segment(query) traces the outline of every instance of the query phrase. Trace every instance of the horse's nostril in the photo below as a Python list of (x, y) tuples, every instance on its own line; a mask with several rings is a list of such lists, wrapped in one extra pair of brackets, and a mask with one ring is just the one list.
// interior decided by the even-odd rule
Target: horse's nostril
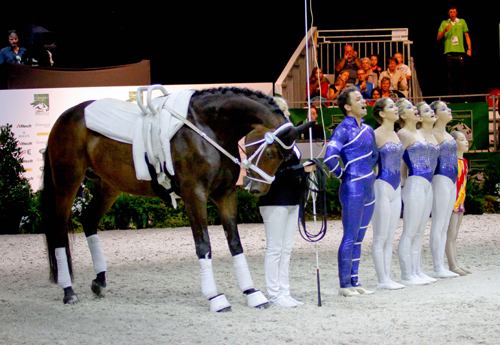
[(260, 193), (258, 189), (251, 189), (250, 193), (252, 194), (256, 194)]

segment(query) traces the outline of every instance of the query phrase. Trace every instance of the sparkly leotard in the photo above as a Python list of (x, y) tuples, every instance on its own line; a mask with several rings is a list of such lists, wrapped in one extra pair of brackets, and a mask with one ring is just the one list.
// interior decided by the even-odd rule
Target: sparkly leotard
[(457, 199), (454, 208), (453, 212), (465, 212), (464, 204), (465, 198), (466, 186), (467, 180), (468, 162), (464, 157), (463, 159), (458, 159), (458, 171), (459, 171), (457, 180), (456, 184), (457, 190)]
[(457, 149), (457, 145), (455, 139), (450, 139), (448, 140), (443, 140), (440, 144), (440, 150), (437, 167), (435, 173), (441, 175), (445, 176), (451, 179), (455, 183), (457, 179), (458, 173), (458, 161), (456, 153)]
[(397, 189), (400, 183), (401, 179), (401, 160), (404, 153), (404, 149), (402, 143), (387, 142), (379, 148), (378, 171), (377, 179), (380, 179), (388, 183), (395, 189)]
[(408, 168), (408, 176), (418, 176), (423, 177), (431, 183), (434, 175), (434, 170), (431, 165), (430, 158), (430, 152), (432, 144), (431, 144), (426, 141), (415, 141), (412, 145), (408, 146), (404, 152), (403, 156), (403, 160)]
[(436, 172), (435, 171), (437, 166), (438, 157), (439, 157), (440, 148), (439, 144), (435, 145), (431, 143), (429, 143), (430, 148), (429, 153), (429, 158), (432, 171)]

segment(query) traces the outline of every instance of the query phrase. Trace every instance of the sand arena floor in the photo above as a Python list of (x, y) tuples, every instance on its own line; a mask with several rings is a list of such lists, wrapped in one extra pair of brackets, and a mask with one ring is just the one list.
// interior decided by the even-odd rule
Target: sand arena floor
[[(91, 295), (90, 284), (94, 274), (84, 234), (74, 235), (73, 246), (75, 277), (73, 285), (81, 302), (74, 306), (63, 306), (61, 288), (50, 283), (43, 235), (0, 235), (0, 344), (317, 344), (444, 344), (500, 344), (500, 250), (500, 215), (464, 216), (458, 240), (460, 262), (474, 273), (464, 277), (441, 279), (434, 284), (393, 291), (379, 290), (373, 295), (348, 298), (339, 296), (336, 257), (342, 231), (340, 220), (328, 222), (327, 236), (318, 244), (323, 307), (317, 307), (316, 260), (315, 245), (304, 241), (297, 232), (291, 266), (292, 295), (307, 304), (290, 310), (272, 306), (266, 310), (255, 310), (245, 306), (245, 299), (238, 289), (230, 255), (220, 226), (209, 227), (213, 249), (214, 272), (219, 292), (224, 292), (232, 305), (232, 313), (217, 314), (208, 312), (208, 304), (201, 294), (198, 264), (190, 228), (113, 231), (100, 232), (99, 236), (108, 265), (108, 287), (106, 299), (97, 300)], [(263, 264), (266, 241), (262, 224), (242, 224), (239, 229), (256, 288), (265, 291)], [(372, 231), (370, 226), (363, 244), (360, 273), (360, 280), (366, 288), (375, 289), (377, 280), (371, 256)], [(425, 272), (432, 269), (429, 245), (430, 221), (424, 242), (422, 263)], [(393, 276), (398, 281), (400, 273), (396, 250), (402, 228), (401, 221), (395, 237)]]

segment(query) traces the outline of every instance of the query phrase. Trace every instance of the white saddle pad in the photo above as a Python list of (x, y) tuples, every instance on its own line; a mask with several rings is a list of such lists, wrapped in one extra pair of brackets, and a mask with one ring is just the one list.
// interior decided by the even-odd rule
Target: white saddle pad
[[(111, 139), (128, 144), (132, 144), (134, 164), (137, 180), (151, 180), (145, 159), (145, 155), (148, 146), (146, 141), (162, 143), (159, 147), (154, 147), (155, 154), (148, 153), (151, 162), (153, 157), (162, 157), (169, 173), (173, 176), (175, 174), (172, 162), (170, 148), (170, 140), (184, 124), (162, 107), (166, 106), (186, 118), (191, 97), (195, 90), (185, 90), (175, 92), (167, 96), (155, 98), (151, 101), (155, 108), (162, 110), (156, 115), (144, 115), (137, 104), (109, 98), (96, 101), (89, 105), (85, 110), (85, 119), (87, 128), (95, 131)], [(154, 122), (158, 125), (152, 128), (157, 132), (152, 135), (160, 140), (152, 140), (147, 136), (145, 128), (147, 119), (154, 116), (160, 117)]]

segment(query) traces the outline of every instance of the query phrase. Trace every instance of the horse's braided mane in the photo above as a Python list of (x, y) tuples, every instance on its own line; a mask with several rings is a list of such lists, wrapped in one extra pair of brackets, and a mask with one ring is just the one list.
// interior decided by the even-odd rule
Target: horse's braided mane
[(212, 88), (195, 91), (193, 96), (207, 94), (222, 95), (231, 93), (237, 95), (242, 95), (246, 97), (256, 101), (268, 107), (275, 113), (280, 115), (284, 118), (286, 118), (283, 112), (273, 98), (266, 95), (260, 91), (251, 90), (247, 88), (225, 87), (221, 87), (219, 88)]

